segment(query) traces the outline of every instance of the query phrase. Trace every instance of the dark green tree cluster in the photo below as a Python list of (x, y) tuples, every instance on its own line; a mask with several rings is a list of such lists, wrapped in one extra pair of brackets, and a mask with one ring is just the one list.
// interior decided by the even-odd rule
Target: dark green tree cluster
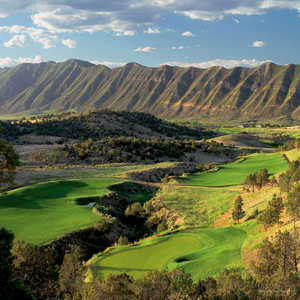
[(250, 174), (247, 176), (245, 184), (252, 188), (252, 191), (254, 191), (256, 187), (257, 188), (260, 189), (271, 181), (269, 179), (270, 174), (269, 174), (267, 169), (262, 169), (256, 173)]
[(156, 138), (143, 139), (134, 137), (128, 137), (122, 136), (117, 138), (110, 137), (93, 142), (93, 140), (89, 139), (83, 142), (65, 146), (63, 150), (68, 153), (70, 160), (88, 160), (92, 162), (125, 162), (150, 161), (179, 160), (186, 154), (195, 152), (197, 149), (207, 153), (218, 154), (232, 155), (233, 151), (231, 147), (227, 147), (221, 144), (214, 142), (196, 142), (192, 140), (179, 140)]
[(267, 207), (257, 218), (258, 223), (260, 223), (266, 226), (266, 227), (271, 226), (275, 224), (279, 224), (280, 220), (280, 217), (284, 207), (282, 197), (278, 197), (275, 193), (270, 202), (269, 200), (268, 205)]

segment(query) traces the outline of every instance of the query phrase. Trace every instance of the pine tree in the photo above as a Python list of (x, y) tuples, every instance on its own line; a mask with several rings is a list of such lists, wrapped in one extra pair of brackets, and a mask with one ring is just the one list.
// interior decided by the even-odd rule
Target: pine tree
[(280, 222), (280, 218), (283, 208), (283, 204), (282, 199), (281, 197), (277, 197), (276, 194), (274, 194), (272, 200), (268, 202), (268, 205), (266, 209), (260, 214), (258, 218), (258, 222), (266, 226), (270, 226), (276, 224), (278, 224)]
[(239, 220), (243, 218), (245, 215), (245, 211), (243, 209), (243, 201), (241, 196), (239, 196), (235, 199), (234, 203), (234, 207), (232, 212), (232, 216), (233, 220), (238, 222), (239, 224)]
[[(6, 183), (12, 184), (15, 176), (15, 170), (19, 163), (19, 158), (15, 151), (14, 150), (13, 146), (6, 141), (2, 139), (0, 139), (0, 187), (2, 183), (3, 184), (8, 184)], [(1, 133), (1, 127), (0, 129), (0, 135)]]

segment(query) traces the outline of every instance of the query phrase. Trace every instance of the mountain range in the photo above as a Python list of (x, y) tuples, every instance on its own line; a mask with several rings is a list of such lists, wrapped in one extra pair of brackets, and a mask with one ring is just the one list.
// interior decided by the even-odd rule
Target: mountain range
[(282, 66), (269, 62), (263, 64), (255, 68), (248, 68), (238, 67), (231, 69), (226, 69), (222, 67), (213, 67), (206, 69), (174, 67), (165, 65), (157, 68), (146, 67), (135, 63), (129, 63), (122, 67), (113, 69), (83, 61), (72, 59), (61, 63), (49, 62), (44, 62), (37, 64), (21, 64), (15, 67), (0, 69), (0, 115), (25, 114), (35, 114), (48, 112), (83, 111), (98, 109), (108, 109), (118, 111), (133, 111), (150, 113), (159, 117), (170, 119), (178, 118), (183, 119), (211, 118), (220, 119), (259, 119), (263, 120), (278, 119), (300, 120), (300, 65), (288, 65)]

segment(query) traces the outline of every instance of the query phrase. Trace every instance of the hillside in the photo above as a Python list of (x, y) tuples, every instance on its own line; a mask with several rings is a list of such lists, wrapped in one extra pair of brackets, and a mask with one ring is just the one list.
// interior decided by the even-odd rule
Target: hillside
[(207, 69), (187, 68), (164, 66), (157, 68), (145, 67), (135, 63), (130, 63), (122, 67), (114, 69), (77, 60), (70, 60), (60, 63), (51, 62), (36, 64), (22, 64), (12, 68), (0, 70), (0, 110), (2, 115), (21, 113), (39, 113), (53, 111), (87, 111), (93, 109), (107, 109), (145, 112), (166, 118), (191, 118), (248, 119), (277, 119), (300, 120), (300, 66), (296, 65), (281, 66), (271, 63), (266, 63), (258, 67), (250, 69), (239, 67), (232, 69), (227, 69), (220, 67), (214, 67)]
[(199, 128), (191, 128), (179, 125), (159, 119), (147, 113), (129, 112), (116, 112), (105, 110), (81, 114), (69, 114), (49, 115), (28, 120), (14, 121), (15, 122), (0, 121), (0, 127), (3, 128), (2, 136), (6, 139), (23, 143), (35, 143), (38, 136), (50, 141), (56, 137), (56, 139), (62, 138), (69, 139), (79, 139), (79, 140), (91, 138), (96, 139), (108, 137), (114, 137), (127, 136), (141, 138), (151, 138), (155, 137), (162, 138), (187, 138), (185, 137), (199, 139), (213, 137), (215, 133)]

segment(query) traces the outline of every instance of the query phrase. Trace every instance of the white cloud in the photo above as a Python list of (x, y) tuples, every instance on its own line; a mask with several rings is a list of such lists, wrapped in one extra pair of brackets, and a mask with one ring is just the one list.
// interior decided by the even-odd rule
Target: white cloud
[(149, 46), (143, 48), (141, 47), (134, 49), (134, 52), (152, 52), (156, 50), (157, 49)]
[(189, 31), (185, 31), (187, 32), (184, 32), (180, 35), (187, 37), (194, 37), (195, 35), (191, 32)]
[(63, 45), (69, 48), (76, 48), (77, 43), (76, 42), (75, 40), (69, 39), (62, 39), (61, 41)]
[(183, 50), (185, 47), (182, 45), (177, 47), (176, 46), (172, 46), (171, 49), (174, 50)]
[(127, 63), (123, 62), (119, 62), (107, 61), (99, 61), (95, 60), (90, 62), (96, 65), (104, 65), (110, 68), (114, 68), (123, 66)]
[(205, 21), (213, 21), (222, 20), (224, 19), (224, 15), (217, 12), (201, 11), (190, 10), (188, 11), (175, 11), (176, 14), (183, 14), (183, 15), (188, 17), (191, 19), (197, 19)]
[(150, 28), (150, 27), (146, 30), (144, 30), (144, 33), (147, 34), (160, 34), (160, 30), (157, 28)]
[(8, 57), (4, 58), (0, 58), (0, 67), (8, 67), (16, 65), (22, 63), (39, 63), (45, 60), (40, 56), (36, 56), (32, 58), (27, 58), (23, 57), (15, 58)]
[(36, 56), (33, 58), (26, 58), (20, 57), (17, 59), (16, 60), (17, 63), (42, 63), (40, 62), (44, 61), (42, 57), (40, 56)]
[(19, 47), (23, 47), (25, 43), (26, 38), (25, 35), (16, 35), (14, 36), (8, 41), (4, 43), (4, 46), (9, 48), (12, 47), (16, 46)]
[(41, 37), (36, 40), (36, 41), (40, 43), (41, 45), (42, 43), (43, 48), (46, 49), (54, 48), (56, 45), (55, 39), (50, 38), (46, 37)]
[(252, 47), (258, 48), (266, 46), (264, 45), (266, 44), (262, 41), (255, 41), (254, 43), (253, 41)]
[(40, 43), (43, 47), (43, 48), (47, 49), (55, 47), (57, 38), (57, 36), (49, 33), (42, 29), (32, 27), (28, 27), (16, 25), (12, 26), (0, 26), (0, 32), (6, 32), (10, 34), (18, 34), (27, 35), (35, 42)]
[(143, 26), (149, 27), (144, 33), (153, 34), (158, 33), (159, 29), (155, 27), (162, 18), (174, 13), (183, 15), (192, 19), (199, 19), (205, 21), (217, 21), (223, 20), (226, 16), (251, 15), (265, 14), (269, 11), (279, 9), (285, 9), (296, 10), (300, 13), (300, 0), (211, 0), (207, 1), (201, 0), (114, 0), (110, 1), (98, 0), (76, 0), (72, 1), (58, 0), (18, 0), (10, 1), (6, 0), (1, 2), (1, 11), (0, 18), (5, 17), (10, 14), (20, 12), (24, 13), (29, 12), (32, 16), (33, 23), (40, 29), (42, 28), (50, 34), (55, 35), (60, 33), (83, 32), (93, 33), (99, 31), (110, 31), (119, 36), (124, 35), (130, 35)]
[(163, 63), (163, 65), (168, 65), (186, 67), (208, 68), (215, 66), (221, 66), (227, 68), (232, 68), (240, 66), (247, 67), (256, 67), (268, 61), (259, 61), (255, 59), (243, 59), (239, 60), (231, 59), (233, 60), (219, 59), (215, 59), (215, 60), (203, 62), (187, 63), (180, 62), (176, 61), (172, 61)]
[(117, 32), (113, 35), (118, 36), (133, 36), (135, 35), (135, 31), (127, 30), (129, 31), (123, 31)]

